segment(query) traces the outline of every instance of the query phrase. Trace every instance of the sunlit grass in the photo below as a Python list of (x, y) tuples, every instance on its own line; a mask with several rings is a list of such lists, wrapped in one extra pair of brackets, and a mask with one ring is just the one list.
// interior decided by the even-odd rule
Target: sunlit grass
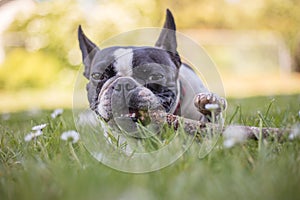
[[(299, 198), (300, 193), (298, 189), (300, 184), (300, 140), (290, 140), (278, 141), (271, 138), (259, 141), (250, 140), (242, 144), (238, 144), (228, 149), (224, 149), (222, 137), (212, 152), (202, 159), (198, 158), (199, 144), (195, 143), (190, 148), (180, 159), (170, 166), (155, 172), (137, 175), (119, 172), (97, 162), (87, 151), (81, 139), (76, 143), (60, 139), (63, 132), (75, 129), (71, 110), (66, 110), (54, 120), (51, 116), (52, 110), (43, 110), (38, 113), (19, 112), (13, 113), (8, 117), (0, 119), (0, 199), (295, 199)], [(282, 127), (290, 127), (300, 122), (299, 109), (300, 111), (299, 95), (289, 96), (259, 97), (241, 100), (235, 99), (229, 100), (229, 106), (227, 114), (226, 123), (256, 125)], [(32, 127), (41, 124), (48, 124), (43, 130), (43, 134), (28, 142), (24, 141), (24, 136), (30, 132)]]

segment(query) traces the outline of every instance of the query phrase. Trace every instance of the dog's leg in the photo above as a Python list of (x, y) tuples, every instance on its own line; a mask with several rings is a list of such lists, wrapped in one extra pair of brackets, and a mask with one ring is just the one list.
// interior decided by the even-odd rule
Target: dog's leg
[[(220, 113), (226, 109), (227, 105), (226, 99), (219, 96), (213, 93), (208, 92), (206, 93), (199, 93), (194, 99), (194, 104), (198, 110), (208, 121), (212, 121), (212, 112), (214, 112), (215, 120), (218, 120), (220, 117)], [(204, 121), (206, 119), (200, 119), (200, 121)]]

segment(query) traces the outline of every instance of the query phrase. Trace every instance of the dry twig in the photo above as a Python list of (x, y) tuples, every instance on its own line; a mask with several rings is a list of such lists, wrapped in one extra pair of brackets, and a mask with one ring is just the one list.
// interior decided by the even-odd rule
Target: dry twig
[[(152, 121), (153, 119), (155, 123), (166, 123), (170, 126), (172, 126), (175, 130), (178, 129), (179, 125), (182, 124), (185, 131), (189, 134), (201, 134), (206, 133), (208, 129), (212, 129), (221, 130), (221, 133), (223, 133), (226, 127), (224, 127), (218, 124), (206, 123), (194, 120), (184, 118), (176, 115), (168, 114), (158, 111), (159, 112), (154, 112), (150, 113)], [(262, 127), (264, 128), (250, 126), (236, 125), (232, 125), (239, 129), (245, 134), (248, 139), (258, 139), (261, 132), (263, 138), (272, 137), (280, 138), (284, 135), (290, 132), (289, 131), (288, 129), (272, 128)]]

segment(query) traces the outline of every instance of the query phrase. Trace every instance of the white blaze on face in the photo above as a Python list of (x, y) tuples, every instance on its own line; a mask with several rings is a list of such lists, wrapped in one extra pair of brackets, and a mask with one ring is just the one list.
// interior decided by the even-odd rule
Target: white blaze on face
[(113, 55), (114, 55), (115, 61), (114, 65), (116, 72), (117, 70), (117, 75), (122, 76), (131, 76), (132, 74), (132, 68), (133, 52), (131, 48), (120, 48), (116, 50)]

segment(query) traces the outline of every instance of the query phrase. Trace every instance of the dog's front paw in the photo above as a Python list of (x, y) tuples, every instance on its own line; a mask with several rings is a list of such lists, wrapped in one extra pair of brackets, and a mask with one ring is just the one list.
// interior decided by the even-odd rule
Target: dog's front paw
[[(216, 116), (220, 114), (220, 112), (221, 112), (226, 109), (227, 105), (227, 103), (225, 99), (216, 95), (216, 94), (211, 93), (207, 92), (209, 93), (199, 93), (194, 99), (194, 104), (200, 113), (201, 113), (206, 116), (209, 115), (211, 115), (211, 110), (215, 110), (214, 112)], [(208, 104), (213, 104), (209, 106), (208, 105)]]

